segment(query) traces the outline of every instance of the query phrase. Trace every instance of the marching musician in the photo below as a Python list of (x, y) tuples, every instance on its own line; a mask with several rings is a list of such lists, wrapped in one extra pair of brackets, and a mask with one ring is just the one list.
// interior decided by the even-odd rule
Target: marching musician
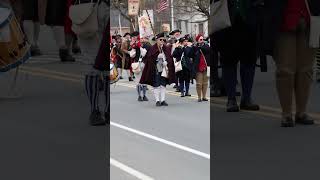
[(176, 73), (177, 77), (179, 78), (179, 82), (180, 86), (181, 97), (190, 96), (192, 95), (189, 92), (190, 83), (192, 67), (192, 62), (193, 52), (192, 44), (189, 43), (187, 38), (183, 37), (179, 39), (180, 46), (176, 47), (173, 53), (173, 57), (175, 58), (177, 62), (181, 61), (182, 69), (182, 70)]
[(176, 80), (175, 74), (174, 63), (171, 54), (171, 49), (165, 45), (166, 39), (164, 32), (159, 34), (157, 34), (155, 38), (156, 42), (148, 51), (145, 57), (145, 65), (140, 82), (142, 84), (146, 84), (154, 87), (154, 94), (156, 101), (156, 107), (163, 106), (169, 106), (165, 100), (166, 89), (166, 85), (171, 85), (169, 84), (175, 83), (175, 78)]
[[(133, 51), (129, 54), (132, 54), (131, 58), (132, 66), (134, 62), (135, 63), (139, 63), (139, 67), (142, 68), (142, 59), (146, 54), (147, 49), (142, 48), (142, 44), (140, 40), (139, 33), (140, 32), (133, 32), (131, 35), (131, 51)], [(141, 73), (137, 72), (137, 79), (134, 80), (139, 83), (136, 85), (138, 86), (136, 86), (138, 94), (138, 101), (148, 101), (148, 98), (146, 97), (147, 85), (141, 84), (138, 82), (140, 81)], [(132, 68), (133, 70), (133, 67)]]
[[(182, 35), (181, 36), (182, 31), (178, 29), (176, 29), (169, 33), (170, 37), (168, 46), (169, 45), (171, 48), (171, 53), (173, 53), (176, 47), (180, 46), (179, 39), (180, 39)], [(176, 87), (176, 92), (180, 92), (179, 83), (179, 77), (177, 77), (176, 80), (174, 87), (175, 89)]]
[[(124, 39), (121, 46), (122, 54), (122, 60), (121, 65), (122, 69), (126, 70), (128, 77), (129, 81), (133, 81), (132, 75), (130, 71), (131, 67), (131, 64), (129, 50), (131, 49), (130, 45), (131, 39), (131, 34), (129, 33), (125, 33), (124, 38)], [(120, 71), (121, 77), (120, 75), (120, 79), (124, 79), (122, 77), (122, 71)]]

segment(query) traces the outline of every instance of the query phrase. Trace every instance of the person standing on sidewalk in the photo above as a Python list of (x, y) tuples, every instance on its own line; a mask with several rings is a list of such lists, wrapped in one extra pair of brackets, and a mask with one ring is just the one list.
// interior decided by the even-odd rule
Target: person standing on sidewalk
[[(264, 46), (267, 47), (266, 51), (272, 52), (276, 66), (276, 86), (282, 110), (282, 116), (281, 127), (292, 127), (296, 124), (300, 124), (309, 125), (314, 124), (314, 120), (307, 115), (307, 106), (309, 99), (311, 85), (313, 81), (313, 70), (315, 49), (309, 47), (310, 15), (320, 16), (320, 0), (288, 0), (284, 1), (275, 0), (264, 3), (268, 13), (268, 17), (273, 18), (269, 25), (270, 25), (265, 35), (267, 40)], [(295, 122), (293, 119), (293, 97), (295, 100), (296, 111), (295, 116)]]
[(249, 11), (253, 6), (253, 2), (249, 0), (228, 0), (230, 18), (232, 26), (219, 31), (215, 32), (213, 36), (216, 47), (220, 54), (220, 62), (222, 66), (222, 76), (225, 86), (227, 92), (228, 100), (226, 108), (227, 112), (239, 112), (239, 107), (236, 99), (237, 71), (237, 65), (240, 60), (240, 74), (242, 89), (240, 108), (246, 110), (251, 110), (255, 111), (259, 110), (259, 106), (253, 102), (252, 95), (252, 91), (254, 80), (257, 57), (256, 46), (256, 33), (255, 25), (250, 25), (252, 18), (257, 17)]
[(196, 89), (198, 97), (198, 102), (207, 101), (208, 101), (207, 97), (206, 96), (208, 87), (209, 79), (207, 74), (208, 66), (210, 66), (210, 47), (204, 42), (204, 38), (202, 34), (200, 34), (196, 36), (196, 44), (197, 45), (193, 46), (194, 58), (192, 74), (192, 78), (197, 80), (196, 81)]

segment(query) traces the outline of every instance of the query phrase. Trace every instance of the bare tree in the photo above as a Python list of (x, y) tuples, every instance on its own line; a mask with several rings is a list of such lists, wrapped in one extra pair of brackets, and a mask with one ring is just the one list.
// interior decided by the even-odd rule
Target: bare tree
[(206, 17), (208, 20), (210, 17), (210, 0), (174, 0), (174, 8), (178, 13), (180, 15), (187, 14), (198, 15), (202, 15)]
[[(208, 20), (210, 16), (210, 11), (209, 9), (211, 0), (174, 0), (173, 3), (174, 9), (178, 11), (182, 14), (182, 13), (186, 13), (190, 14), (191, 13), (197, 13), (206, 16)], [(111, 3), (111, 7), (114, 9), (118, 10), (123, 17), (129, 20), (131, 20), (131, 17), (127, 15), (128, 5), (128, 0), (112, 0)], [(143, 7), (146, 0), (142, 0), (140, 4), (143, 5)]]
[(130, 21), (131, 19), (130, 15), (129, 17), (128, 14), (128, 0), (112, 0), (111, 3), (111, 8), (114, 9), (118, 10), (120, 12), (121, 16), (125, 18)]

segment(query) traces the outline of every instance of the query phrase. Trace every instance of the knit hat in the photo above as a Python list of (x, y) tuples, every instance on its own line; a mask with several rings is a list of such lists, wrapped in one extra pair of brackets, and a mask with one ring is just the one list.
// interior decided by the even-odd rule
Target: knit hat
[(203, 34), (199, 34), (196, 36), (196, 41), (197, 41), (201, 38), (199, 37), (203, 37)]

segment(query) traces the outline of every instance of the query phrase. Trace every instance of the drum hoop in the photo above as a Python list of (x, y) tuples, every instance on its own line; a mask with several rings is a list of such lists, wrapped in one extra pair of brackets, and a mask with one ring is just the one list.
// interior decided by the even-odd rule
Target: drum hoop
[[(9, 24), (13, 17), (12, 11), (11, 11), (7, 19), (1, 23), (0, 24), (0, 28), (2, 28), (8, 24)], [(10, 8), (9, 10), (11, 10)]]
[(5, 66), (1, 68), (0, 69), (0, 74), (8, 71), (12, 69), (16, 68), (21, 65), (25, 63), (31, 56), (31, 54), (29, 50), (28, 50), (23, 57), (22, 57), (17, 61), (16, 62)]

